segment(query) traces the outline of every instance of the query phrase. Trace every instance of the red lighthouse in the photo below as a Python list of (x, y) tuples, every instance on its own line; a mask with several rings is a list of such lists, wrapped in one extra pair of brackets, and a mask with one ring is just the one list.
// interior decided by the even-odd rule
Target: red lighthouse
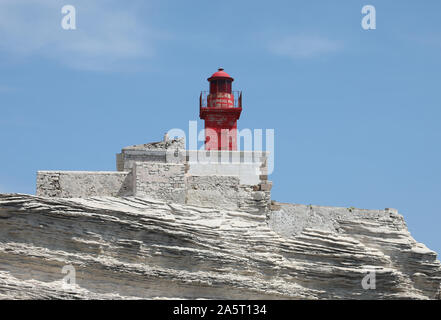
[(203, 91), (200, 96), (200, 118), (205, 120), (205, 150), (237, 150), (237, 120), (239, 119), (242, 109), (242, 92), (232, 92), (232, 83), (234, 79), (220, 68), (208, 80), (210, 84), (209, 94)]

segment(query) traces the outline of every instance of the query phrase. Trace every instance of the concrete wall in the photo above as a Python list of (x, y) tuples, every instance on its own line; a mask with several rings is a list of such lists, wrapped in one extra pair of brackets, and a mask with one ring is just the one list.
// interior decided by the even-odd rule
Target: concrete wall
[(130, 171), (133, 167), (135, 162), (151, 162), (166, 163), (166, 150), (123, 150), (123, 152), (117, 155), (117, 170), (122, 171)]
[(165, 137), (166, 139), (162, 141), (144, 144), (128, 146), (122, 149), (121, 153), (116, 155), (116, 166), (118, 171), (130, 171), (133, 167), (135, 162), (148, 162), (171, 163), (184, 163), (186, 159), (185, 142), (183, 138), (175, 139), (169, 139)]
[(184, 163), (186, 158), (186, 154), (185, 150), (175, 150), (170, 149), (166, 150), (123, 150), (123, 152), (116, 155), (116, 165), (117, 171), (130, 171), (133, 167), (135, 162), (144, 162), (167, 163)]
[(238, 208), (238, 203), (237, 199), (239, 190), (239, 178), (232, 176), (187, 176), (187, 204), (202, 206), (207, 206), (207, 204), (213, 204), (217, 207), (222, 207), (225, 209), (231, 209), (233, 210)]
[(126, 196), (132, 194), (132, 174), (128, 172), (100, 172), (78, 171), (37, 171), (37, 196), (50, 197), (75, 198), (83, 198), (95, 196)]
[(181, 164), (144, 162), (135, 162), (133, 166), (133, 174), (135, 178), (133, 181), (133, 192), (135, 196), (146, 196), (160, 200), (178, 203), (185, 203), (186, 196), (185, 173), (185, 165)]
[(116, 170), (119, 171), (125, 171), (124, 168), (124, 158), (122, 153), (118, 153), (117, 155), (116, 153)]
[(209, 176), (213, 175), (226, 176), (239, 176), (240, 184), (247, 185), (258, 185), (261, 181), (261, 175), (267, 175), (267, 152), (257, 151), (219, 151), (189, 150), (187, 152), (187, 156), (189, 168), (188, 173), (195, 176)]
[(244, 210), (248, 212), (261, 213), (267, 211), (270, 205), (270, 190), (262, 191), (259, 186), (241, 185), (239, 177), (233, 176), (217, 176), (187, 176), (187, 198), (186, 203), (192, 205), (215, 207), (216, 208), (234, 210)]
[(234, 210), (245, 210), (249, 212), (265, 212), (271, 207), (270, 192), (272, 185), (268, 180), (267, 169), (268, 152), (258, 151), (207, 151), (203, 150), (189, 151), (182, 148), (182, 141), (175, 141), (171, 143), (166, 141), (149, 144), (139, 145), (123, 148), (121, 153), (117, 154), (116, 158), (117, 172), (99, 172), (39, 171), (37, 177), (37, 195), (48, 197), (80, 197), (103, 196), (144, 196), (168, 202), (187, 204)]

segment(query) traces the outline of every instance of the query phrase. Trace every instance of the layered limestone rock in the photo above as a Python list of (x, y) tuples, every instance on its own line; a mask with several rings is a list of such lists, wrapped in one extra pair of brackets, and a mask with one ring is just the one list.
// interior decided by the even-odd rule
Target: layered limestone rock
[[(132, 298), (283, 299), (394, 299), (404, 298), (423, 299), (440, 299), (441, 266), (435, 253), (413, 239), (407, 230), (403, 217), (393, 210), (365, 210), (282, 204), (272, 204), (274, 210), (265, 215), (241, 211), (213, 209), (134, 197), (99, 197), (84, 199), (47, 198), (18, 194), (0, 196), (0, 298), (83, 298), (111, 299)], [(63, 285), (66, 274), (61, 273), (65, 266), (72, 266), (75, 271), (76, 286), (67, 288)], [(375, 274), (375, 289), (364, 289), (361, 282), (369, 274)]]

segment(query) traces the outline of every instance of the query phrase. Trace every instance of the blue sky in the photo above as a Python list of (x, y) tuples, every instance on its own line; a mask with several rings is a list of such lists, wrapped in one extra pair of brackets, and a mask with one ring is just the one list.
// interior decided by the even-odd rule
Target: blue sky
[[(178, 1), (0, 0), (0, 192), (35, 193), (36, 170), (115, 170), (115, 155), (123, 146), (159, 140), (171, 128), (188, 128), (188, 120), (198, 120), (198, 93), (208, 88), (207, 79), (220, 65), (235, 78), (234, 87), (243, 91), (244, 110), (238, 124), (240, 128), (275, 128), (275, 161), (273, 198), (283, 202), (380, 209), (387, 207), (397, 208), (404, 217), (413, 236), (437, 252), (441, 252), (440, 226), (441, 164), (440, 138), (441, 98), (440, 82), (441, 68), (441, 2), (435, 0), (419, 1), (342, 1)], [(61, 7), (66, 4), (74, 5), (77, 11), (77, 30), (61, 29)], [(363, 30), (361, 9), (366, 3), (376, 7), (376, 30)]]

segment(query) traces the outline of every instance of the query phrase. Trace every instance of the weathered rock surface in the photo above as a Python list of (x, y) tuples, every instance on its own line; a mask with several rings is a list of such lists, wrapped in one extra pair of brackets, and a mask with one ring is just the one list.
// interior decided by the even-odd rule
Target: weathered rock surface
[[(73, 298), (119, 299), (123, 298), (294, 299), (340, 298), (359, 299), (396, 299), (401, 298), (440, 299), (441, 266), (435, 253), (413, 239), (407, 230), (403, 217), (392, 210), (366, 210), (280, 204), (280, 210), (265, 215), (174, 204), (134, 197), (121, 198), (109, 197), (82, 199), (68, 199), (46, 198), (20, 194), (0, 194), (0, 298), (26, 299)], [(62, 267), (72, 265), (76, 271), (76, 288), (64, 289)], [(364, 290), (361, 283), (367, 272), (375, 269), (376, 289)]]

